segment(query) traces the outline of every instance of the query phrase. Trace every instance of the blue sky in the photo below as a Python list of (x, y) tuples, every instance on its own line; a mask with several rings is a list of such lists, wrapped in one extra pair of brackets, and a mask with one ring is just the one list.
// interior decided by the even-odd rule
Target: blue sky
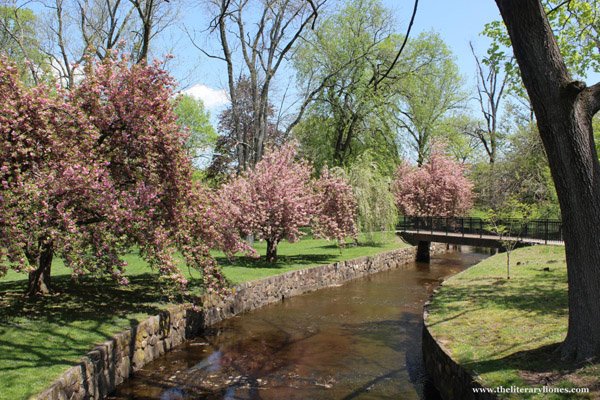
[[(469, 48), (469, 41), (473, 42), (479, 54), (483, 54), (487, 48), (488, 42), (480, 33), (487, 22), (500, 18), (498, 10), (493, 0), (420, 0), (418, 12), (411, 36), (415, 36), (424, 31), (438, 31), (454, 53), (458, 65), (469, 89), (474, 88), (475, 82), (475, 64)], [(204, 100), (213, 117), (222, 109), (226, 100), (224, 90), (227, 86), (225, 63), (205, 57), (182, 36), (168, 43), (176, 57), (172, 71), (181, 84), (182, 89), (193, 88), (194, 93)], [(207, 33), (199, 32), (208, 26), (209, 20), (208, 13), (200, 6), (184, 15), (182, 26), (186, 26), (191, 34), (193, 29), (197, 30), (196, 37), (197, 44), (218, 54), (219, 50), (216, 36), (207, 39)], [(404, 33), (410, 18), (413, 4), (413, 0), (383, 0), (384, 5), (391, 10), (398, 25), (398, 31)], [(280, 83), (276, 90), (283, 92), (287, 83), (293, 78), (291, 69), (279, 71), (277, 78)]]
[[(490, 41), (480, 35), (485, 23), (501, 19), (497, 6), (493, 0), (421, 0), (414, 26), (415, 33), (431, 30), (437, 31), (452, 50), (462, 73), (470, 83), (475, 84), (475, 63), (469, 47), (469, 41), (472, 41), (478, 53), (484, 54)], [(387, 0), (383, 2), (390, 8), (399, 8), (398, 5), (411, 2), (403, 0), (397, 1)], [(396, 12), (406, 15), (401, 21), (408, 21), (408, 12), (406, 5)]]

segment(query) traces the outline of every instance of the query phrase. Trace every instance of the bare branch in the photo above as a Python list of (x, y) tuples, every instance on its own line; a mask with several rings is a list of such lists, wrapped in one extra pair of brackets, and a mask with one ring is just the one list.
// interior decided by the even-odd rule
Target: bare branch
[(388, 76), (395, 66), (399, 59), (408, 41), (413, 24), (417, 13), (418, 5), (419, 0), (415, 0), (412, 15), (402, 44), (389, 68), (377, 79), (375, 73), (368, 84), (374, 84), (374, 87), (377, 87), (379, 83), (381, 83)]

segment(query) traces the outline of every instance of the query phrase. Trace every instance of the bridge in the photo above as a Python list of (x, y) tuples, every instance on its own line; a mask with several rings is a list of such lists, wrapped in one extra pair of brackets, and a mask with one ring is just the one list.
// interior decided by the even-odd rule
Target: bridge
[(459, 217), (403, 216), (397, 227), (398, 234), (407, 242), (417, 247), (417, 261), (429, 261), (429, 251), (430, 243), (434, 242), (481, 247), (489, 247), (503, 249), (509, 244), (515, 247), (542, 244), (563, 245), (562, 228), (562, 221), (554, 219), (538, 219), (534, 220), (518, 219), (501, 219), (493, 221), (488, 221), (481, 218)]

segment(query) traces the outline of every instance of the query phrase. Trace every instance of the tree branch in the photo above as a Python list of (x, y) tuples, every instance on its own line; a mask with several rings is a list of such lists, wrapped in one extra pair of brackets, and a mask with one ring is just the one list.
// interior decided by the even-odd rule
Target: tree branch
[(408, 26), (407, 31), (402, 44), (393, 61), (387, 70), (382, 74), (380, 78), (377, 78), (375, 73), (369, 82), (369, 85), (374, 83), (374, 86), (377, 87), (379, 83), (383, 81), (391, 72), (395, 66), (407, 43), (417, 13), (418, 5), (419, 0), (415, 0), (414, 6), (411, 18)]
[(593, 85), (584, 89), (583, 89), (582, 93), (587, 100), (587, 109), (590, 116), (591, 117), (597, 113), (600, 109), (600, 82)]

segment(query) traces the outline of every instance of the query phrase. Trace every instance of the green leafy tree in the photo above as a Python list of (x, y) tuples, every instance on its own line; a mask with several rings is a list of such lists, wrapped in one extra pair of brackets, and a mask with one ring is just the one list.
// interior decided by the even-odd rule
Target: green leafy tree
[(486, 163), (479, 163), (474, 166), (472, 174), (478, 201), (478, 207), (482, 209), (498, 209), (511, 198), (521, 203), (532, 206), (532, 218), (558, 218), (560, 214), (556, 192), (553, 184), (547, 157), (537, 129), (532, 125), (520, 127), (511, 137), (504, 156), (493, 165)]
[(522, 224), (526, 224), (533, 214), (533, 209), (531, 205), (520, 202), (514, 198), (509, 198), (502, 206), (499, 210), (489, 210), (484, 218), (488, 224), (487, 229), (498, 235), (501, 244), (506, 254), (506, 265), (507, 279), (510, 279), (510, 259), (512, 251), (515, 249), (520, 239)]
[[(295, 60), (299, 83), (303, 91), (313, 96), (313, 101), (307, 108), (304, 119), (295, 127), (294, 132), (301, 143), (304, 152), (315, 157), (317, 165), (348, 166), (369, 149), (379, 154), (379, 164), (391, 172), (398, 161), (398, 156), (394, 121), (397, 84), (395, 79), (377, 80), (378, 74), (390, 68), (394, 62), (402, 37), (393, 33), (393, 21), (389, 18), (390, 12), (376, 0), (347, 1), (339, 11), (320, 20), (319, 24), (297, 48)], [(400, 76), (402, 62), (394, 66), (393, 78)]]
[(461, 163), (472, 163), (478, 161), (481, 157), (481, 149), (482, 145), (479, 136), (481, 130), (480, 121), (467, 114), (454, 114), (444, 118), (440, 122), (436, 132), (437, 140), (445, 144), (446, 152), (450, 155), (457, 161)]
[[(568, 277), (569, 323), (566, 337), (560, 349), (563, 358), (582, 362), (600, 357), (600, 297), (597, 290), (600, 285), (600, 247), (597, 239), (600, 235), (600, 167), (593, 137), (593, 116), (600, 111), (600, 82), (588, 87), (584, 82), (574, 79), (561, 52), (560, 39), (556, 39), (547, 14), (551, 14), (540, 0), (495, 0), (507, 28), (516, 60), (535, 115), (541, 139), (547, 154), (550, 168), (562, 212), (563, 234), (565, 245)], [(571, 2), (566, 0), (563, 5)]]
[(407, 58), (417, 65), (422, 65), (418, 72), (411, 75), (409, 79), (403, 79), (400, 86), (401, 96), (399, 113), (401, 114), (400, 127), (406, 134), (405, 140), (416, 155), (417, 165), (422, 165), (429, 153), (433, 138), (438, 136), (440, 127), (445, 117), (449, 116), (452, 111), (460, 108), (467, 97), (462, 90), (463, 82), (450, 50), (437, 33), (423, 33), (416, 39), (412, 41)]
[(354, 190), (354, 196), (356, 200), (358, 209), (358, 220), (359, 230), (366, 234), (368, 241), (376, 240), (372, 232), (383, 231), (393, 230), (398, 219), (398, 212), (395, 204), (395, 200), (391, 190), (391, 178), (381, 173), (378, 164), (374, 161), (375, 157), (370, 152), (366, 152), (357, 159), (347, 170), (347, 177)]
[(205, 108), (202, 100), (196, 99), (188, 95), (179, 95), (175, 104), (174, 111), (177, 116), (177, 121), (180, 126), (188, 131), (189, 137), (185, 146), (190, 156), (195, 159), (206, 157), (211, 148), (215, 145), (217, 138), (217, 134), (214, 128), (210, 122), (210, 114)]
[[(548, 21), (557, 41), (561, 55), (570, 72), (579, 77), (586, 77), (589, 72), (600, 72), (600, 53), (598, 52), (600, 40), (600, 14), (598, 10), (600, 3), (596, 0), (542, 0), (542, 4), (547, 15)], [(491, 39), (491, 43), (486, 55), (481, 62), (499, 73), (502, 68), (507, 77), (508, 89), (518, 100), (522, 106), (531, 109), (526, 91), (522, 83), (519, 70), (511, 51), (511, 41), (503, 21), (497, 20), (484, 25), (483, 35)]]
[(45, 56), (40, 50), (40, 45), (37, 32), (38, 24), (38, 18), (31, 9), (4, 5), (0, 5), (0, 54), (8, 58), (19, 66), (20, 77), (23, 82), (32, 84), (38, 82), (45, 73), (47, 68)]

